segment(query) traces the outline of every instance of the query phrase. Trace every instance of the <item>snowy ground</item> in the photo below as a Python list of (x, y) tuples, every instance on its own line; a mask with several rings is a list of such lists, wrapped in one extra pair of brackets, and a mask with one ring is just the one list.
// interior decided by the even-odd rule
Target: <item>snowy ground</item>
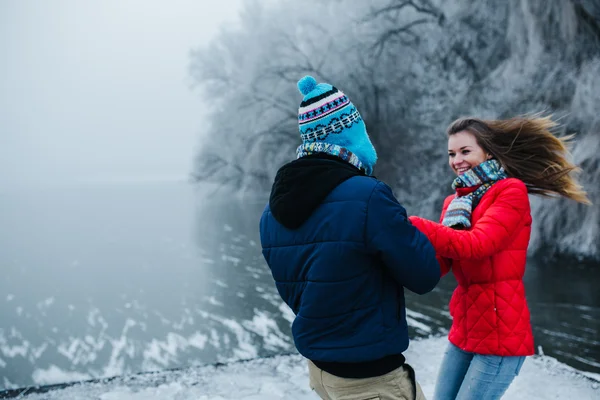
[[(210, 366), (178, 371), (171, 371), (120, 378), (104, 383), (82, 384), (47, 393), (26, 395), (19, 398), (30, 400), (91, 400), (198, 400), (251, 399), (255, 400), (286, 399), (318, 399), (309, 389), (306, 363), (302, 357), (294, 355), (240, 362), (218, 367)], [(600, 399), (600, 377), (592, 374), (584, 374), (547, 356), (537, 356), (528, 358), (521, 372), (507, 393), (504, 399)], [(431, 338), (413, 341), (406, 355), (408, 362), (413, 365), (426, 396), (431, 399), (441, 356), (447, 343), (446, 338)]]

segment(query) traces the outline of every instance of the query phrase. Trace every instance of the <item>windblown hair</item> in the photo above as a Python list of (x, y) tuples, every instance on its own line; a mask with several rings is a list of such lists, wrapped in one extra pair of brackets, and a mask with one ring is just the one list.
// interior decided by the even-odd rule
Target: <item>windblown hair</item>
[(455, 121), (450, 125), (447, 131), (449, 136), (465, 130), (474, 135), (479, 145), (501, 163), (508, 176), (517, 178), (524, 182), (528, 189), (529, 193), (551, 197), (558, 195), (586, 204), (591, 204), (585, 191), (574, 176), (581, 170), (570, 161), (571, 156), (569, 148), (575, 135), (569, 135), (562, 137), (556, 137), (552, 130), (559, 125), (549, 117), (522, 116), (503, 120), (484, 120), (473, 118), (462, 118)]

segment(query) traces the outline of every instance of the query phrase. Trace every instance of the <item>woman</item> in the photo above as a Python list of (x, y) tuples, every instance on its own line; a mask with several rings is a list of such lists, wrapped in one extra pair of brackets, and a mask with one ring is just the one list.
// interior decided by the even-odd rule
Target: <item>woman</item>
[(448, 129), (448, 150), (450, 167), (458, 176), (452, 184), (457, 193), (445, 199), (440, 224), (417, 217), (410, 217), (411, 222), (429, 238), (435, 249), (444, 275), (452, 269), (458, 283), (449, 304), (453, 322), (449, 335), (450, 343), (443, 360), (436, 385), (434, 399), (497, 399), (502, 396), (520, 370), (526, 356), (534, 354), (534, 346), (523, 280), (532, 221), (528, 193), (550, 196), (559, 195), (583, 203), (590, 204), (585, 192), (571, 174), (579, 169), (567, 159), (569, 153), (566, 146), (570, 137), (556, 138), (550, 130), (557, 125), (549, 118), (519, 117), (506, 120), (487, 121), (472, 118), (456, 120)]

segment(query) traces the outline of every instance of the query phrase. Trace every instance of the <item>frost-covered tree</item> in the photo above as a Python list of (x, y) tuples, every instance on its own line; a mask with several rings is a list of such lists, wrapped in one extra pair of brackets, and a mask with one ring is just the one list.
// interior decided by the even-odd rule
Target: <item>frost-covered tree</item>
[(595, 206), (580, 206), (568, 201), (532, 198), (535, 218), (532, 250), (546, 247), (600, 258), (600, 195), (598, 191), (600, 136), (600, 6), (594, 0), (510, 0), (503, 2), (491, 0), (377, 0), (366, 2), (355, 0), (320, 0), (264, 2), (258, 0), (246, 3), (238, 27), (223, 31), (210, 46), (193, 51), (190, 70), (193, 80), (210, 106), (210, 123), (203, 135), (204, 147), (198, 152), (194, 177), (198, 180), (217, 182), (240, 193), (267, 193), (279, 165), (294, 158), (298, 143), (297, 110), (301, 97), (296, 88), (296, 81), (307, 73), (346, 91), (361, 112), (380, 158), (374, 174), (390, 184), (411, 213), (436, 219), (442, 198), (450, 192), (451, 173), (447, 167), (445, 127), (454, 119), (468, 114), (491, 119), (538, 112), (553, 113), (562, 123), (560, 134), (577, 132), (574, 160), (583, 167), (582, 179)]
[[(386, 142), (380, 153), (383, 162), (394, 158), (393, 149), (401, 145), (404, 139), (392, 129), (383, 129), (407, 109), (402, 103), (410, 102), (409, 97), (417, 95), (418, 86), (405, 78), (411, 69), (423, 61), (417, 50), (418, 41), (403, 38), (415, 37), (418, 26), (425, 24), (418, 14), (425, 13), (429, 23), (438, 21), (428, 8), (418, 11), (429, 1), (415, 0), (397, 18), (377, 11), (389, 5), (389, 0), (365, 3), (346, 1), (327, 2), (309, 0), (305, 2), (282, 1), (264, 9), (259, 2), (248, 3), (241, 16), (241, 27), (234, 31), (225, 31), (208, 47), (195, 51), (192, 56), (191, 73), (194, 80), (201, 88), (211, 108), (210, 126), (205, 138), (206, 145), (198, 155), (194, 176), (201, 180), (212, 180), (232, 185), (239, 190), (268, 190), (272, 177), (281, 163), (294, 157), (296, 147), (299, 143), (297, 112), (301, 97), (296, 88), (296, 81), (307, 73), (322, 81), (333, 83), (350, 95), (367, 121), (375, 143)], [(385, 34), (398, 29), (398, 18), (406, 29), (401, 33)], [(400, 89), (407, 95), (399, 96), (393, 91)], [(399, 54), (397, 39), (401, 41)], [(373, 29), (378, 26), (387, 30)]]

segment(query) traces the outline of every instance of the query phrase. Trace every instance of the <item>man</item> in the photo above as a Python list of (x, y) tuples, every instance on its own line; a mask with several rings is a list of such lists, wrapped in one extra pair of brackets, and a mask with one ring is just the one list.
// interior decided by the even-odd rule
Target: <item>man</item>
[(298, 82), (298, 87), (304, 97), (299, 110), (299, 125), (302, 144), (297, 151), (298, 159), (283, 166), (276, 175), (269, 202), (261, 218), (260, 231), (263, 254), (270, 268), (280, 295), (296, 316), (291, 328), (298, 352), (309, 360), (310, 385), (322, 399), (416, 399), (424, 399), (423, 394), (402, 354), (408, 347), (408, 334), (405, 314), (404, 287), (420, 295), (431, 291), (440, 280), (440, 268), (429, 240), (408, 222), (406, 212), (387, 185), (370, 176), (377, 159), (376, 151), (371, 143), (361, 116), (345, 94), (329, 84), (317, 82), (309, 75)]

